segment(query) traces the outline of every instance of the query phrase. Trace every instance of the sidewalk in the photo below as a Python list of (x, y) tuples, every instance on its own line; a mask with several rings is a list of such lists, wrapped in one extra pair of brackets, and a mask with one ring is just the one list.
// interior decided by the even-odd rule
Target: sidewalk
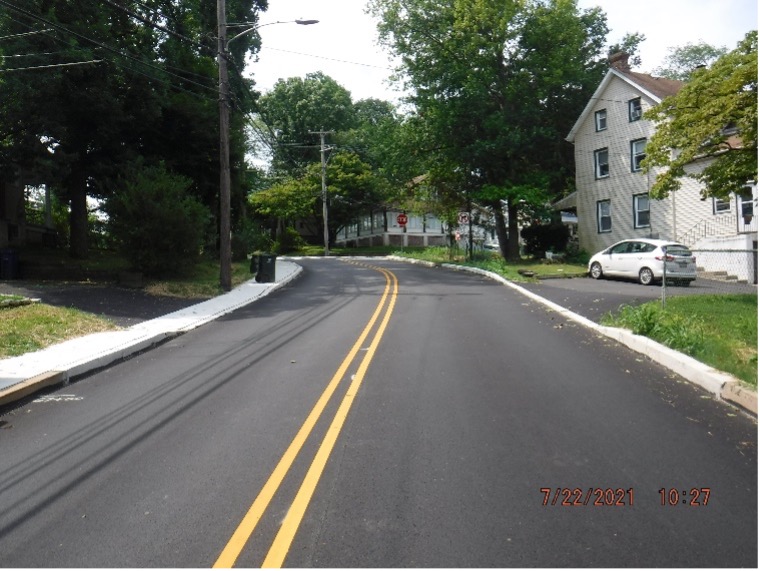
[(282, 287), (297, 277), (303, 269), (294, 262), (278, 259), (275, 266), (275, 281), (271, 283), (261, 283), (251, 280), (224, 294), (190, 307), (141, 323), (120, 331), (98, 333), (70, 340), (32, 353), (0, 360), (0, 406), (15, 401), (49, 385), (65, 382), (70, 378), (102, 367), (145, 349), (170, 337), (189, 331), (250, 303)]

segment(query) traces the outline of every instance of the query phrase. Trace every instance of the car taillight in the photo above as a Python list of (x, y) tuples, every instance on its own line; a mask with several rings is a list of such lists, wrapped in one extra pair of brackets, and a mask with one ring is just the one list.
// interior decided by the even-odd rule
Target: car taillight
[[(665, 261), (667, 262), (671, 262), (675, 260), (675, 258), (671, 255), (666, 255), (665, 257)], [(664, 257), (660, 256), (656, 256), (655, 259), (662, 262), (663, 258)]]

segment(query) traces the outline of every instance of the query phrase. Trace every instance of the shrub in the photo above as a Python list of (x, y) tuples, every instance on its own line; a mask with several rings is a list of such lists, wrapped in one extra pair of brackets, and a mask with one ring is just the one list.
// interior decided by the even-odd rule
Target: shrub
[(563, 252), (567, 245), (569, 237), (569, 229), (564, 224), (558, 223), (543, 225), (534, 225), (526, 227), (521, 230), (521, 236), (525, 242), (525, 252), (530, 255), (540, 258), (544, 257), (546, 251)]
[(240, 261), (246, 259), (247, 255), (253, 252), (268, 252), (273, 250), (273, 243), (269, 231), (260, 227), (260, 225), (249, 219), (241, 220), (241, 222), (233, 233), (232, 244), (232, 250), (233, 260)]
[(167, 171), (164, 166), (142, 168), (139, 164), (128, 176), (120, 181), (114, 194), (107, 204), (110, 229), (117, 248), (136, 270), (153, 277), (164, 277), (180, 275), (190, 270), (197, 262), (201, 253), (210, 218), (208, 209), (187, 192), (192, 184), (191, 180)]
[(299, 250), (299, 249), (304, 247), (306, 243), (302, 237), (294, 227), (286, 227), (281, 234), (278, 239), (273, 245), (273, 249), (275, 253), (282, 254)]

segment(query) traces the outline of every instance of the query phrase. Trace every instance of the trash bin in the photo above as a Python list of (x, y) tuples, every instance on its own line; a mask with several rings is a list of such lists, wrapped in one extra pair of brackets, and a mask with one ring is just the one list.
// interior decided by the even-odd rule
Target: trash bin
[(11, 249), (0, 250), (0, 279), (5, 280), (19, 279), (19, 266), (18, 251)]
[(251, 255), (250, 266), (250, 273), (252, 274), (256, 274), (258, 270), (259, 255), (253, 254)]
[(256, 277), (256, 281), (262, 283), (270, 283), (275, 281), (275, 276), (276, 254), (261, 254), (258, 258), (258, 269)]

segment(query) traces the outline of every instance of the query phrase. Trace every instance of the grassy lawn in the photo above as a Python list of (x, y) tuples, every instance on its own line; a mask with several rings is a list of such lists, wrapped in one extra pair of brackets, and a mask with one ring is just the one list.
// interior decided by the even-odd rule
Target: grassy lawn
[[(38, 350), (65, 340), (103, 331), (117, 330), (119, 328), (109, 320), (70, 308), (63, 308), (38, 303), (14, 307), (0, 307), (0, 358), (11, 357)], [(0, 294), (0, 301), (9, 298)]]

